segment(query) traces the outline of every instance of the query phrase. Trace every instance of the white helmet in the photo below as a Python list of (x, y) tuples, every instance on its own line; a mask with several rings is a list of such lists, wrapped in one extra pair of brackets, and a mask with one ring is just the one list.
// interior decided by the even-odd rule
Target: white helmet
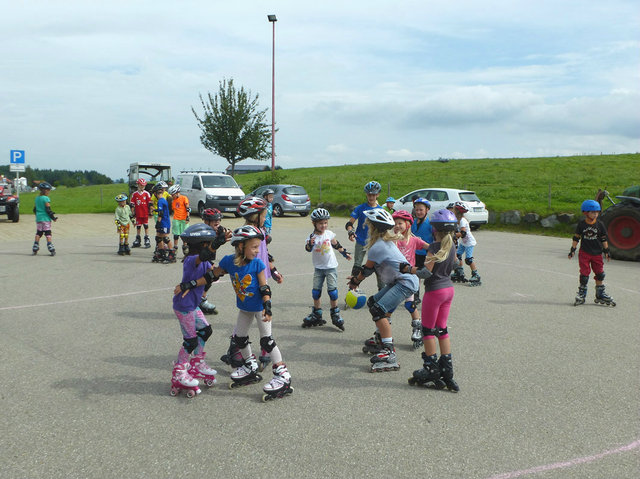
[(391, 214), (385, 210), (381, 208), (374, 208), (363, 212), (366, 217), (373, 225), (376, 229), (384, 231), (392, 228), (395, 226), (395, 222)]
[(317, 208), (312, 211), (311, 216), (311, 220), (315, 221), (326, 220), (330, 219), (330, 215), (329, 211), (324, 208)]
[(172, 195), (179, 193), (181, 190), (181, 189), (180, 185), (176, 184), (175, 184), (170, 187), (169, 186), (168, 192), (171, 196)]

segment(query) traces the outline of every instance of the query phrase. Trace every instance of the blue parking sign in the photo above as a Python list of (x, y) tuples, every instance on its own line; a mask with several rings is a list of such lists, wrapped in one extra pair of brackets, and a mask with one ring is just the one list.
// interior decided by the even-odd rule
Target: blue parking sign
[(25, 151), (23, 150), (10, 150), (10, 163), (13, 164), (24, 164), (25, 162)]

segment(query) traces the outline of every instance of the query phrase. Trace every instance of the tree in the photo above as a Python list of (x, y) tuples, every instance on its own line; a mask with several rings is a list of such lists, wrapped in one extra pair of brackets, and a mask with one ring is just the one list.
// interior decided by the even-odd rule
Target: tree
[(235, 175), (235, 163), (250, 158), (263, 161), (268, 159), (271, 155), (269, 148), (271, 137), (270, 125), (265, 122), (266, 110), (258, 110), (258, 94), (253, 99), (250, 91), (246, 92), (242, 86), (237, 92), (234, 86), (233, 79), (225, 80), (220, 82), (218, 93), (214, 96), (208, 93), (206, 102), (200, 93), (200, 100), (205, 114), (200, 118), (192, 106), (192, 111), (196, 118), (201, 132), (200, 139), (204, 147), (213, 153), (225, 158), (231, 166), (231, 175)]

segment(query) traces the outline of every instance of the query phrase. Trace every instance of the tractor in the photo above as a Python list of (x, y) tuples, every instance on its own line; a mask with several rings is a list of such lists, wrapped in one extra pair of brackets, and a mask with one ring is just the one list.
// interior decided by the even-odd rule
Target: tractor
[[(640, 186), (636, 185), (625, 189), (622, 196), (616, 196), (619, 202), (615, 203), (606, 189), (598, 191), (596, 198), (603, 208), (600, 217), (607, 230), (608, 241), (612, 258), (620, 260), (635, 261), (640, 261)], [(606, 198), (611, 204), (606, 210), (601, 202)]]

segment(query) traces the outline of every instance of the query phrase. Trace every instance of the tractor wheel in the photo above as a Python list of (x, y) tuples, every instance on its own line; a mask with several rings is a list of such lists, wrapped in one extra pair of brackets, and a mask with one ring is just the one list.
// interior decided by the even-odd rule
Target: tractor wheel
[(602, 213), (601, 219), (606, 228), (611, 255), (614, 259), (632, 261), (640, 261), (640, 208), (626, 203), (619, 203), (610, 207)]

